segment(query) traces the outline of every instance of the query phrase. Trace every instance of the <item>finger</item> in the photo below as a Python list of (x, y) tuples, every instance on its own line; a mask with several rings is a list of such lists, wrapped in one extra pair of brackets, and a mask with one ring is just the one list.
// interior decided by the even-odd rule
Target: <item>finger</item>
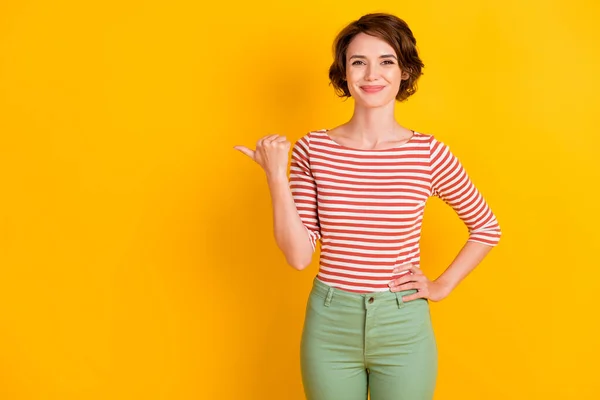
[(260, 139), (259, 140), (256, 145), (257, 150), (264, 147), (265, 145), (269, 145), (271, 142), (271, 140), (272, 136), (268, 136)]
[(403, 285), (403, 284), (411, 282), (423, 282), (427, 280), (426, 276), (424, 275), (407, 275), (400, 278), (394, 279), (390, 281), (389, 286), (391, 287)]
[(397, 286), (408, 282), (415, 281), (415, 277), (413, 275), (409, 274), (404, 274), (402, 277), (393, 279), (389, 282), (389, 286)]
[(420, 285), (420, 283), (414, 282), (409, 282), (396, 286), (394, 286), (389, 289), (393, 292), (404, 291), (414, 289), (419, 289)]
[(280, 136), (276, 134), (272, 134), (274, 135), (269, 135), (264, 137), (260, 139), (259, 138), (259, 142), (264, 143), (268, 143), (272, 141), (278, 137)]
[[(422, 275), (423, 273), (421, 269), (413, 265), (411, 265), (411, 267), (403, 269), (405, 270), (403, 271), (408, 271), (410, 274), (415, 275)], [(402, 273), (402, 270), (401, 271)]]
[(414, 265), (411, 263), (407, 263), (394, 268), (393, 273), (397, 273), (405, 271), (411, 271), (414, 269)]
[(407, 302), (420, 298), (426, 298), (426, 297), (423, 292), (418, 292), (407, 296), (403, 296), (402, 298), (403, 302)]
[(254, 160), (254, 157), (255, 151), (251, 150), (244, 146), (234, 146), (234, 150), (235, 149), (245, 154)]

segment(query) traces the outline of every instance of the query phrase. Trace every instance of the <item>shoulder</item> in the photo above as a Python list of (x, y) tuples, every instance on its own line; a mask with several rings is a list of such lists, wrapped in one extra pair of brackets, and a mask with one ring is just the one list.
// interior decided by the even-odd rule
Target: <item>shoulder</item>
[(317, 141), (326, 138), (328, 130), (326, 129), (321, 129), (317, 130), (310, 131), (299, 137), (294, 143), (294, 147), (300, 146), (305, 148), (307, 151), (310, 147), (311, 141)]
[(443, 141), (439, 139), (436, 135), (429, 133), (415, 132), (415, 137), (422, 143), (427, 143), (431, 150), (438, 150), (443, 148), (446, 149), (450, 147)]
[(414, 134), (410, 141), (413, 145), (423, 150), (427, 150), (429, 153), (434, 148), (437, 141), (434, 135), (430, 133), (426, 133), (414, 130)]
[(301, 136), (293, 142), (292, 149), (292, 153), (298, 155), (302, 156), (304, 158), (309, 159), (311, 152), (311, 142), (315, 143), (314, 142), (320, 139), (322, 140), (326, 134), (327, 130), (325, 129), (319, 129), (321, 130), (310, 131)]
[(421, 143), (430, 143), (435, 139), (434, 135), (414, 130), (413, 129), (414, 134), (412, 138), (410, 139)]
[(303, 138), (307, 138), (307, 140), (315, 139), (319, 139), (327, 136), (330, 131), (329, 129), (320, 129), (318, 130), (314, 130), (310, 131), (303, 136)]

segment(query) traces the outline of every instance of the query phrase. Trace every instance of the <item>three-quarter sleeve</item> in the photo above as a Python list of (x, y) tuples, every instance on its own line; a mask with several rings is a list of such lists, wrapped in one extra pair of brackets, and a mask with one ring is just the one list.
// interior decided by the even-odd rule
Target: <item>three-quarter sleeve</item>
[(317, 187), (310, 168), (309, 158), (310, 140), (309, 136), (305, 135), (294, 144), (292, 151), (290, 170), (290, 189), (299, 215), (308, 233), (313, 250), (315, 252), (317, 242), (321, 237), (317, 207)]
[(469, 233), (468, 241), (477, 242), (492, 246), (496, 246), (500, 240), (501, 232), (497, 219), (483, 197), (473, 183), (458, 159), (450, 150), (448, 146), (432, 137), (430, 145), (431, 175), (432, 195), (437, 196), (453, 208), (468, 229)]

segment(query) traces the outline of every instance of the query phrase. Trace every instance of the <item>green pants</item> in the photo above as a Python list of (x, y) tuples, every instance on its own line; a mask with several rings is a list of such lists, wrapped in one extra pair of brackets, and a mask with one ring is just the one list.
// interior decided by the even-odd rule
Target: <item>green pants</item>
[(395, 293), (390, 291), (360, 294), (333, 288), (315, 278), (308, 300), (301, 344), (301, 370), (305, 393), (308, 400), (366, 400), (369, 392), (371, 400), (429, 400), (433, 398), (437, 374), (437, 347), (430, 316), (428, 299), (419, 299), (403, 302), (401, 297), (417, 292), (413, 289)]

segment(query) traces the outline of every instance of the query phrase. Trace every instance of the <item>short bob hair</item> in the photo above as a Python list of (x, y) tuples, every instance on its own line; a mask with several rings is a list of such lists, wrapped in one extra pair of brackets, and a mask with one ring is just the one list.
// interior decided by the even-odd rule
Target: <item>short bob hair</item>
[(419, 57), (416, 45), (416, 40), (406, 22), (394, 15), (382, 13), (374, 13), (365, 15), (356, 21), (352, 22), (341, 31), (336, 38), (333, 45), (334, 60), (329, 70), (329, 76), (330, 82), (334, 87), (336, 94), (341, 97), (351, 97), (346, 80), (346, 55), (349, 44), (357, 34), (362, 33), (377, 37), (387, 42), (395, 50), (401, 69), (409, 74), (409, 78), (401, 81), (400, 87), (396, 97), (396, 101), (403, 101), (416, 92), (418, 79), (423, 73), (424, 64)]

